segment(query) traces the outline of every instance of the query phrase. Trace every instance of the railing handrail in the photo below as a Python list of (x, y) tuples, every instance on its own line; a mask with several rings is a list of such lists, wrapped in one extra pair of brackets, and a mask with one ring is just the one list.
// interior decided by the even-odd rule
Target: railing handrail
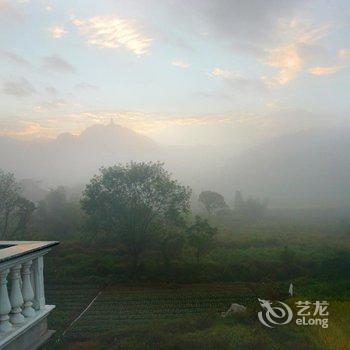
[(44, 255), (50, 251), (52, 247), (60, 243), (56, 241), (0, 241), (0, 349), (7, 349), (9, 344), (9, 349), (36, 348), (49, 338), (52, 332), (47, 330), (47, 323), (46, 319), (55, 306), (46, 304), (44, 281)]
[(0, 249), (0, 264), (7, 261), (27, 255), (36, 252), (47, 249), (54, 246), (60, 243), (57, 241), (0, 241), (0, 246), (6, 246), (6, 248)]

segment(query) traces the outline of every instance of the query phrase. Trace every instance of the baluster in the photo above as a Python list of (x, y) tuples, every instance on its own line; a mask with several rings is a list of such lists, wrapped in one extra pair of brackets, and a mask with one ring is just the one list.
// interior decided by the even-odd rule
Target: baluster
[(33, 260), (33, 265), (32, 263), (31, 269), (30, 280), (34, 295), (33, 303), (33, 307), (35, 310), (35, 288), (36, 288), (34, 279), (35, 269), (35, 260)]
[(0, 271), (0, 332), (7, 332), (11, 330), (12, 326), (10, 322), (9, 321), (9, 314), (11, 310), (11, 306), (8, 294), (7, 283), (7, 276), (9, 272), (9, 268), (4, 270)]
[(34, 302), (33, 307), (34, 305), (35, 310), (38, 310), (45, 307), (46, 302), (45, 301), (44, 283), (43, 268), (43, 258), (44, 257), (40, 256), (33, 261), (33, 268), (34, 290)]
[(12, 308), (10, 315), (10, 319), (11, 323), (16, 325), (21, 323), (25, 320), (23, 315), (21, 314), (22, 310), (23, 300), (21, 289), (21, 274), (20, 276), (21, 265), (17, 265), (13, 267), (12, 266), (10, 275), (11, 283), (11, 287), (10, 300)]
[(35, 311), (32, 306), (33, 304), (34, 294), (33, 289), (31, 283), (31, 269), (32, 261), (30, 260), (24, 263), (23, 262), (22, 277), (22, 293), (23, 299), (24, 301), (22, 314), (26, 317), (31, 317), (35, 316)]

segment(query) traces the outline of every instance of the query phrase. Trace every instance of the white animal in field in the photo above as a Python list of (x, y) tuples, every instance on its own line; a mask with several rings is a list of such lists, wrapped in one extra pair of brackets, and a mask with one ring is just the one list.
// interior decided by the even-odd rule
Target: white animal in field
[(231, 314), (240, 314), (246, 312), (246, 308), (247, 309), (245, 306), (235, 303), (234, 302), (226, 312), (222, 312), (221, 316), (224, 317), (225, 317)]

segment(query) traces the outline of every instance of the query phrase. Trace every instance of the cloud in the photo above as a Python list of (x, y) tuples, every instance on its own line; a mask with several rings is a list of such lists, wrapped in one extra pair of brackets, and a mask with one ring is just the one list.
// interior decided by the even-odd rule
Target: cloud
[(114, 15), (107, 16), (96, 16), (89, 19), (81, 19), (75, 18), (72, 20), (73, 24), (77, 26), (80, 34), (86, 37), (86, 43), (89, 45), (105, 48), (113, 49), (122, 47), (131, 52), (139, 56), (143, 55), (148, 53), (152, 40), (141, 33), (134, 21), (123, 19)]
[(55, 97), (51, 99), (42, 103), (41, 104), (36, 106), (35, 109), (38, 112), (47, 112), (45, 111), (59, 109), (68, 105), (68, 104), (65, 100), (60, 98)]
[(265, 63), (269, 66), (278, 69), (277, 76), (272, 79), (270, 83), (276, 82), (281, 85), (286, 84), (297, 76), (302, 67), (302, 61), (298, 53), (297, 48), (295, 44), (290, 44), (288, 45), (279, 47), (269, 50), (269, 56)]
[(14, 6), (13, 2), (4, 0), (0, 0), (0, 16), (1, 22), (11, 22), (13, 21), (18, 22), (22, 20), (23, 20), (23, 13), (15, 6)]
[(287, 1), (275, 0), (264, 1), (258, 0), (248, 0), (244, 1), (238, 0), (180, 0), (174, 1), (170, 0), (164, 1), (167, 11), (170, 15), (169, 21), (174, 25), (181, 23), (181, 27), (185, 27), (193, 33), (200, 35), (206, 33), (206, 37), (215, 37), (216, 40), (223, 41), (229, 41), (232, 43), (242, 40), (242, 41), (260, 43), (274, 40), (275, 33), (280, 17), (293, 16), (303, 2), (300, 0), (291, 0)]
[(224, 70), (220, 68), (214, 68), (211, 73), (212, 76), (221, 77), (225, 79), (232, 79), (238, 77), (236, 76), (240, 76), (238, 74), (228, 70)]
[(7, 126), (2, 123), (1, 128), (0, 135), (8, 136), (20, 139), (32, 139), (37, 138), (54, 136), (55, 134), (54, 129), (42, 126), (40, 123), (36, 122), (21, 121), (17, 121), (15, 126), (13, 122), (9, 122), (9, 126)]
[(309, 73), (313, 75), (322, 76), (335, 74), (336, 73), (344, 67), (340, 66), (328, 67), (321, 67), (317, 66), (319, 67), (314, 67), (309, 69)]
[(189, 67), (189, 64), (181, 60), (174, 60), (170, 63), (173, 65), (177, 67), (183, 68), (185, 69)]
[(30, 67), (31, 65), (28, 61), (18, 54), (7, 51), (1, 50), (0, 52), (0, 56), (1, 56), (18, 65), (20, 65), (24, 67)]
[(264, 80), (260, 79), (253, 79), (245, 76), (239, 73), (232, 71), (223, 69), (216, 67), (211, 71), (210, 76), (223, 79), (229, 86), (239, 89), (249, 89), (253, 88), (261, 91), (267, 89)]
[(62, 26), (53, 26), (48, 29), (51, 34), (53, 38), (57, 39), (61, 38), (69, 32)]
[(32, 84), (27, 80), (24, 78), (17, 78), (16, 80), (10, 81), (5, 81), (3, 82), (2, 91), (4, 94), (11, 95), (16, 97), (20, 97), (20, 98), (32, 95), (36, 93), (36, 91)]
[(327, 52), (324, 47), (314, 44), (328, 34), (330, 24), (324, 24), (315, 27), (314, 24), (301, 18), (295, 18), (288, 21), (281, 21), (279, 31), (275, 34), (281, 37), (281, 40), (286, 42), (278, 46), (266, 49), (266, 57), (261, 61), (268, 66), (277, 69), (277, 74), (273, 77), (264, 77), (266, 83), (271, 86), (284, 85), (295, 79), (302, 70), (306, 64), (310, 64), (315, 58), (319, 58)]
[(338, 52), (338, 57), (342, 59), (346, 59), (350, 58), (350, 50), (348, 49), (342, 48), (344, 49), (340, 49)]
[(58, 55), (51, 55), (53, 56), (48, 56), (43, 58), (43, 68), (49, 70), (58, 72), (71, 73), (75, 72), (76, 70), (71, 64), (62, 58)]
[(212, 125), (216, 124), (231, 123), (232, 119), (226, 115), (205, 115), (175, 116), (159, 113), (149, 113), (138, 111), (126, 111), (110, 110), (102, 111), (90, 111), (79, 113), (74, 113), (66, 116), (66, 118), (69, 123), (79, 125), (79, 130), (75, 130), (78, 133), (88, 126), (97, 123), (104, 124), (113, 119), (116, 124), (129, 128), (141, 133), (148, 134), (161, 129), (171, 126)]

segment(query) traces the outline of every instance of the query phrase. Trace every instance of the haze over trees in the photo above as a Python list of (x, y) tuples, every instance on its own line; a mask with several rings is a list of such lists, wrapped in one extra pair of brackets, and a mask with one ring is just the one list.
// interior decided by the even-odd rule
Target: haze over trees
[(265, 215), (267, 208), (268, 203), (266, 199), (262, 200), (259, 198), (248, 197), (247, 199), (244, 199), (240, 191), (237, 190), (235, 193), (234, 202), (234, 209), (237, 214), (243, 217), (247, 218), (251, 220), (256, 220), (260, 219)]
[[(310, 276), (310, 263), (313, 267), (312, 276), (316, 278), (343, 278), (348, 275), (349, 256), (347, 249), (343, 250), (343, 235), (348, 235), (342, 222), (332, 221), (330, 227), (325, 220), (322, 225), (318, 219), (310, 225), (299, 219), (290, 226), (290, 221), (271, 217), (264, 201), (259, 199), (245, 198), (240, 192), (236, 192), (234, 208), (226, 207), (223, 211), (215, 210), (204, 219), (190, 208), (190, 190), (178, 182), (166, 171), (161, 163), (134, 162), (104, 168), (87, 184), (81, 200), (68, 189), (61, 187), (47, 191), (45, 196), (34, 205), (23, 197), (14, 175), (2, 172), (0, 178), (1, 199), (0, 224), (6, 239), (21, 240), (61, 240), (63, 251), (55, 258), (55, 278), (89, 278), (106, 281), (134, 280), (171, 282), (238, 281), (259, 281), (263, 278), (282, 280)], [(332, 255), (325, 254), (322, 243), (332, 246)], [(304, 245), (316, 254), (311, 257), (304, 254)], [(316, 237), (322, 244), (314, 247), (314, 240), (309, 237)], [(327, 231), (328, 236), (321, 235), (319, 227)], [(226, 203), (219, 194), (220, 204)], [(292, 234), (281, 237), (285, 231)]]
[(31, 217), (31, 215), (35, 208), (34, 204), (21, 196), (21, 189), (14, 176), (12, 173), (5, 173), (0, 168), (0, 236), (2, 240), (9, 239), (17, 235), (23, 234)]
[(199, 196), (199, 200), (209, 215), (215, 210), (224, 208), (227, 206), (225, 202), (224, 197), (220, 194), (216, 192), (212, 191), (202, 191)]
[(244, 193), (258, 194), (262, 198), (268, 197), (270, 207), (285, 208), (350, 207), (350, 195), (348, 190), (347, 175), (350, 170), (348, 165), (349, 129), (336, 129), (326, 132), (319, 130), (301, 132), (297, 134), (285, 135), (238, 152), (231, 148), (224, 149), (213, 146), (173, 146), (157, 144), (150, 138), (115, 124), (111, 123), (107, 125), (95, 125), (86, 129), (78, 136), (67, 133), (60, 135), (54, 139), (20, 140), (0, 135), (0, 167), (6, 171), (13, 172), (19, 180), (25, 179), (27, 188), (32, 187), (31, 191), (26, 191), (36, 201), (44, 198), (35, 188), (37, 182), (45, 189), (66, 186), (84, 185), (98, 170), (100, 166), (110, 166), (120, 162), (161, 160), (178, 180), (190, 186), (196, 194), (203, 188), (228, 196), (232, 189), (239, 189)]
[(40, 237), (46, 237), (54, 240), (58, 237), (65, 239), (71, 237), (77, 236), (78, 233), (82, 224), (82, 218), (83, 214), (80, 207), (78, 200), (72, 200), (68, 198), (67, 191), (63, 186), (60, 186), (55, 189), (50, 189), (43, 199), (38, 202), (36, 212), (35, 210), (33, 219), (35, 228)]

